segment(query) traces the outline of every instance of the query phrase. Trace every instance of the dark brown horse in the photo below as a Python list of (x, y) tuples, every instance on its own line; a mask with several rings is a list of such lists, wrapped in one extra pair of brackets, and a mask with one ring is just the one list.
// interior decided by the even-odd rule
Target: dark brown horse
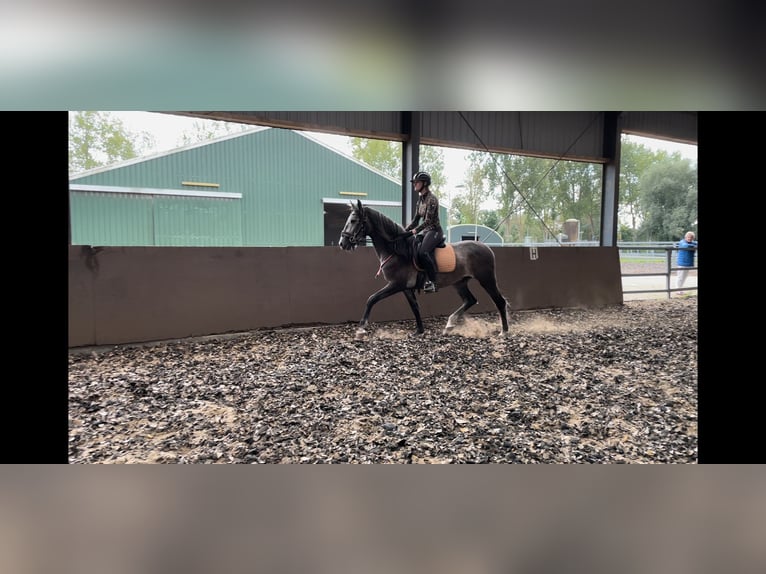
[[(351, 250), (366, 243), (366, 237), (370, 237), (380, 262), (380, 269), (388, 284), (369, 297), (356, 333), (357, 339), (364, 336), (372, 308), (378, 302), (396, 293), (403, 292), (415, 317), (417, 327), (416, 334), (422, 334), (424, 330), (415, 291), (423, 287), (424, 275), (413, 263), (415, 237), (400, 225), (374, 209), (362, 206), (361, 201), (352, 207), (340, 237), (340, 249)], [(437, 282), (440, 288), (453, 285), (464, 303), (449, 318), (443, 333), (448, 333), (461, 321), (466, 310), (476, 304), (477, 300), (468, 288), (469, 279), (475, 278), (491, 297), (500, 314), (503, 334), (508, 333), (508, 303), (498, 288), (495, 271), (495, 259), (493, 251), (486, 245), (477, 241), (461, 241), (450, 245), (454, 248), (455, 270), (437, 273)]]

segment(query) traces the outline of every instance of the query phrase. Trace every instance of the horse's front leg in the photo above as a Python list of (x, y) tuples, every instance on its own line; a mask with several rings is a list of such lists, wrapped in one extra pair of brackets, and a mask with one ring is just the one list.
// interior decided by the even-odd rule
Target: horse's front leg
[(381, 289), (370, 296), (367, 301), (364, 313), (355, 334), (357, 339), (361, 339), (366, 333), (366, 329), (371, 311), (373, 306), (380, 301), (402, 290), (402, 286), (391, 283), (389, 283)]
[(417, 328), (415, 333), (419, 335), (424, 333), (424, 329), (422, 320), (419, 309), (419, 305), (415, 296), (413, 289), (405, 289), (404, 292), (411, 309), (415, 317)]

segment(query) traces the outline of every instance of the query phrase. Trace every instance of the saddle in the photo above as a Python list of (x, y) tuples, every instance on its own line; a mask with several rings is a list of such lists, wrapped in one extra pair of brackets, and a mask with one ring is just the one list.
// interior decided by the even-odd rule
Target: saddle
[[(456, 267), (456, 258), (452, 244), (445, 244), (444, 239), (434, 250), (433, 254), (436, 267), (438, 272), (448, 273), (454, 271)], [(413, 265), (419, 272), (424, 270), (419, 263), (417, 255), (413, 257)], [(414, 251), (417, 254), (417, 250)]]

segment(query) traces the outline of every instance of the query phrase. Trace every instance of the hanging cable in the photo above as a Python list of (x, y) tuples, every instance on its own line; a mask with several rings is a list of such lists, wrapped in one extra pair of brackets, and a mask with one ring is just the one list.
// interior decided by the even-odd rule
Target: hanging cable
[[(462, 112), (457, 112), (474, 135), (477, 141), (489, 155), (497, 170), (502, 173), (505, 178), (513, 187), (519, 195), (527, 204), (530, 211), (536, 216), (543, 226), (555, 239), (557, 244), (561, 244), (558, 238), (546, 224), (542, 217), (538, 214), (529, 201), (516, 184), (512, 180), (503, 167), (499, 165), (497, 161), (479, 135)], [(557, 158), (556, 160), (540, 179), (536, 182), (532, 188), (533, 191), (549, 174), (591, 127), (602, 112), (596, 112), (593, 118), (581, 132), (572, 142), (562, 155)], [(496, 232), (499, 227), (514, 213), (515, 209), (512, 209), (492, 230)]]

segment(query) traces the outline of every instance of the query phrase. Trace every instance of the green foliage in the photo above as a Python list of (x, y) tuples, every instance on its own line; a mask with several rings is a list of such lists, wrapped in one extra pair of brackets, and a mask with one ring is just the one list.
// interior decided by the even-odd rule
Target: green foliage
[(638, 241), (638, 233), (636, 229), (621, 222), (618, 227), (618, 241), (622, 241), (631, 242)]
[(401, 179), (401, 151), (400, 144), (384, 140), (368, 139), (356, 137), (351, 138), (352, 157), (372, 167), (394, 179)]
[(420, 169), (429, 173), (431, 177), (432, 181), (430, 188), (441, 200), (440, 192), (444, 187), (446, 183), (446, 178), (444, 175), (444, 161), (443, 152), (438, 148), (430, 146), (421, 146)]
[[(401, 142), (373, 139), (368, 139), (355, 137), (350, 139), (352, 157), (394, 179), (401, 180), (402, 176), (402, 146)], [(432, 180), (431, 189), (439, 198), (439, 191), (445, 184), (443, 152), (437, 148), (429, 146), (421, 146), (420, 170), (428, 172)]]
[[(563, 231), (563, 224), (568, 219), (578, 219), (582, 240), (598, 241), (601, 229), (602, 169), (601, 164), (476, 152), (469, 154), (470, 167), (462, 192), (453, 201), (453, 214), (460, 223), (471, 223), (476, 219), (477, 205), (493, 198), (499, 205), (499, 220), (493, 225), (478, 221), (497, 230), (507, 242), (523, 242), (528, 236), (533, 242), (551, 239)], [(676, 153), (654, 152), (641, 144), (625, 141), (621, 151), (619, 203), (619, 236), (622, 241), (661, 241), (678, 240), (687, 229), (696, 231), (697, 211), (697, 180), (696, 167)]]
[(641, 207), (641, 187), (640, 183), (642, 174), (657, 160), (657, 154), (643, 145), (624, 139), (621, 148), (619, 184), (619, 214), (622, 220), (629, 221), (629, 227), (633, 230), (637, 230), (642, 222), (643, 214)]
[(568, 219), (579, 219), (584, 239), (598, 238), (600, 229), (601, 193), (601, 166), (586, 163), (520, 156), (474, 152), (469, 155), (470, 167), (461, 206), (464, 219), (474, 210), (476, 205), (488, 199), (494, 199), (500, 207), (495, 224), (489, 226), (498, 231), (508, 242), (522, 242), (528, 235), (536, 241), (553, 238), (563, 231), (563, 222)]
[(485, 181), (483, 166), (480, 162), (475, 161), (471, 155), (471, 161), (467, 176), (463, 185), (462, 191), (453, 201), (456, 205), (458, 222), (463, 223), (480, 223), (479, 218), (481, 209), (481, 205), (489, 196), (488, 186)]
[(192, 126), (191, 130), (185, 130), (182, 134), (179, 146), (189, 145), (194, 143), (203, 142), (219, 137), (240, 131), (243, 131), (253, 126), (245, 124), (238, 124), (230, 122), (222, 121), (204, 120), (206, 121), (195, 121)]
[(563, 231), (563, 223), (568, 219), (577, 219), (580, 223), (581, 238), (585, 240), (597, 240), (600, 234), (601, 200), (602, 186), (601, 181), (602, 169), (600, 165), (588, 163), (567, 161), (559, 161), (551, 170), (547, 184), (550, 188), (553, 207), (550, 211), (549, 227), (555, 232)]
[(620, 237), (622, 241), (676, 241), (688, 230), (696, 230), (697, 212), (697, 170), (690, 160), (682, 158), (679, 153), (668, 154), (664, 151), (655, 152), (640, 144), (625, 140), (622, 145), (620, 168), (620, 196), (619, 213), (621, 218)]
[(451, 198), (451, 209), (449, 214), (451, 223), (454, 224), (462, 224), (473, 223), (473, 209), (466, 196), (458, 195)]
[(492, 229), (496, 229), (499, 227), (502, 218), (500, 214), (497, 210), (481, 210), (479, 213), (478, 223), (486, 226)]
[(696, 230), (697, 214), (697, 170), (688, 159), (681, 158), (679, 154), (674, 154), (648, 167), (641, 177), (641, 205), (644, 215), (644, 222), (640, 231), (640, 241), (676, 241), (683, 237), (684, 233), (689, 230)]
[(154, 144), (154, 138), (146, 132), (134, 134), (126, 130), (121, 120), (112, 116), (109, 112), (87, 111), (69, 113), (69, 170), (71, 174), (140, 156), (145, 149), (151, 148)]

